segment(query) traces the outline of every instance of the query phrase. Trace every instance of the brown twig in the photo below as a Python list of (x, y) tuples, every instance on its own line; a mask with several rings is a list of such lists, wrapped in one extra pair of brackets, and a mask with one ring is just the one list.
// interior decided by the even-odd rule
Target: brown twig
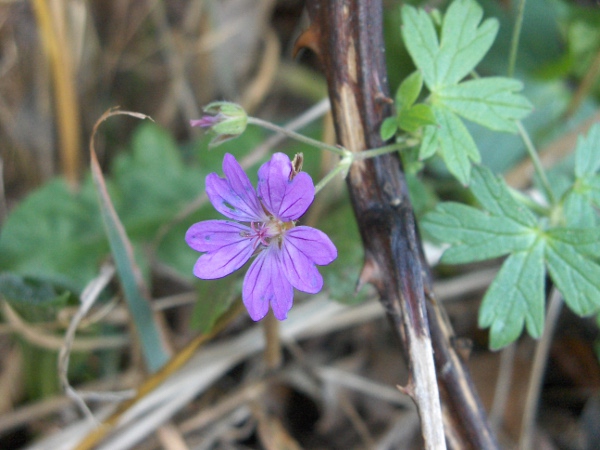
[[(369, 282), (376, 287), (389, 319), (404, 344), (411, 375), (405, 392), (410, 393), (418, 407), (426, 448), (445, 448), (444, 435), (434, 363), (437, 368), (441, 394), (444, 400), (443, 422), (448, 443), (453, 448), (495, 449), (497, 445), (486, 420), (467, 368), (452, 345), (453, 332), (445, 313), (435, 301), (429, 269), (425, 261), (400, 160), (396, 155), (385, 155), (374, 159), (354, 162), (349, 173), (348, 184), (355, 213), (365, 249), (365, 264), (358, 284)], [(319, 55), (327, 78), (338, 141), (344, 147), (355, 152), (382, 146), (378, 131), (382, 120), (391, 113), (383, 51), (381, 2), (376, 0), (309, 0), (307, 4), (312, 24), (299, 40), (299, 44), (312, 49)]]
[[(404, 390), (413, 398), (419, 411), (425, 448), (442, 449), (446, 447), (445, 443), (438, 389), (426, 311), (420, 251), (412, 208), (399, 159), (395, 154), (373, 159), (355, 162), (349, 171), (348, 184), (365, 249), (365, 264), (359, 283), (371, 282), (378, 291), (390, 321), (404, 343), (410, 370), (410, 378)], [(381, 31), (381, 4), (377, 1), (356, 1), (311, 1), (307, 3), (312, 22), (310, 30), (300, 39), (300, 43), (315, 50), (320, 57), (327, 77), (338, 142), (353, 153), (382, 146), (378, 131), (383, 118), (391, 113), (388, 97)]]

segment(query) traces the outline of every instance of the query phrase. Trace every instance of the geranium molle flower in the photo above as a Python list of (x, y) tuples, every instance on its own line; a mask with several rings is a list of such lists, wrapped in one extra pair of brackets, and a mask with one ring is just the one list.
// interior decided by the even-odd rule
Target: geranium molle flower
[(258, 170), (258, 185), (256, 191), (240, 165), (231, 154), (226, 154), (223, 163), (224, 179), (213, 172), (206, 177), (206, 192), (213, 206), (223, 215), (234, 220), (209, 220), (193, 224), (186, 233), (186, 241), (192, 249), (204, 253), (197, 261), (193, 270), (195, 276), (202, 279), (215, 279), (227, 276), (244, 265), (251, 257), (255, 257), (244, 279), (242, 295), (243, 301), (252, 319), (258, 321), (266, 315), (270, 305), (277, 319), (284, 320), (293, 303), (293, 288), (312, 294), (319, 292), (323, 284), (323, 280), (315, 265), (329, 265), (337, 256), (337, 250), (327, 235), (317, 229), (306, 226), (296, 226), (295, 222), (304, 214), (314, 199), (315, 192), (311, 177), (306, 172), (293, 172), (291, 161), (285, 154), (277, 153)]

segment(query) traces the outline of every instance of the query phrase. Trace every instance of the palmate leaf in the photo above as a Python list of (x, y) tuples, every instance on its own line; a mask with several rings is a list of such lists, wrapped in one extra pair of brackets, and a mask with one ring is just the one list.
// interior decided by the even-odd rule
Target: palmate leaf
[(600, 266), (585, 256), (578, 248), (556, 239), (551, 239), (548, 243), (546, 253), (546, 260), (549, 272), (554, 283), (563, 296), (565, 301), (574, 312), (580, 315), (589, 315), (600, 310)]
[(521, 81), (500, 77), (490, 77), (465, 81), (457, 85), (444, 86), (436, 92), (436, 100), (460, 116), (493, 130), (516, 133), (518, 131), (515, 122), (527, 116), (530, 112), (532, 107), (530, 102), (522, 96), (514, 93), (523, 89)]
[(598, 221), (598, 213), (596, 208), (600, 207), (600, 177), (597, 173), (600, 168), (600, 123), (591, 127), (586, 137), (580, 136), (578, 140), (575, 155), (575, 165), (574, 169), (575, 179), (571, 189), (567, 191), (562, 200), (563, 206), (563, 216), (567, 225), (574, 227), (594, 227)]
[(529, 209), (514, 198), (505, 183), (486, 168), (474, 166), (470, 190), (484, 210), (455, 203), (440, 204), (423, 218), (421, 225), (424, 231), (437, 239), (451, 244), (442, 257), (443, 263), (465, 263), (509, 255), (485, 296), (480, 310), (479, 325), (490, 328), (490, 346), (495, 349), (505, 346), (517, 338), (525, 325), (531, 337), (539, 337), (543, 328), (546, 268), (552, 280), (570, 308), (579, 315), (590, 315), (600, 310), (600, 265), (596, 262), (600, 252), (600, 228), (548, 227), (546, 223), (539, 220)]
[(421, 225), (425, 231), (435, 238), (453, 245), (443, 255), (442, 262), (454, 264), (471, 262), (494, 258), (514, 252), (526, 251), (533, 246), (539, 234), (536, 227), (537, 221), (531, 212), (512, 198), (505, 184), (493, 175), (488, 168), (475, 166), (471, 191), (487, 212), (472, 207), (451, 202), (439, 204), (434, 210), (423, 218)]
[(600, 168), (600, 123), (595, 123), (590, 129), (586, 137), (581, 136), (578, 138), (575, 155), (575, 174), (576, 178), (592, 177), (597, 173)]
[(488, 51), (496, 36), (498, 29), (498, 23), (496, 19), (487, 19), (480, 25), (483, 14), (482, 8), (472, 0), (457, 0), (451, 4), (447, 11), (443, 21), (440, 44), (434, 24), (426, 12), (407, 5), (403, 6), (402, 11), (403, 26), (402, 35), (408, 50), (417, 67), (422, 71), (424, 81), (429, 89), (433, 91), (442, 86), (456, 84), (474, 69), (478, 63)]
[(480, 210), (461, 204), (448, 202), (440, 205), (425, 217), (422, 226), (427, 233), (439, 239), (443, 239), (452, 245), (443, 255), (441, 262), (451, 264), (459, 264), (496, 258), (513, 252), (524, 251), (531, 247), (537, 237), (531, 230), (505, 217), (491, 216)]
[(468, 185), (470, 181), (471, 169), (471, 160), (477, 163), (480, 163), (480, 156), (475, 143), (462, 121), (453, 112), (446, 108), (442, 107), (434, 107), (433, 110), (438, 125), (432, 125), (425, 127), (421, 146), (419, 152), (419, 158), (422, 160), (429, 158), (438, 152), (444, 161), (449, 171), (464, 185)]
[(402, 9), (403, 28), (402, 33), (407, 48), (431, 93), (430, 102), (438, 125), (425, 127), (420, 152), (420, 159), (426, 159), (437, 153), (441, 156), (450, 171), (462, 184), (467, 185), (470, 181), (471, 162), (479, 163), (481, 157), (475, 143), (459, 116), (494, 130), (516, 133), (517, 129), (516, 122), (529, 114), (532, 108), (529, 101), (517, 93), (523, 88), (519, 81), (498, 77), (460, 81), (473, 71), (492, 45), (498, 30), (498, 22), (494, 19), (487, 19), (482, 22), (483, 10), (474, 0), (456, 0), (449, 7), (444, 17), (439, 38), (433, 21), (427, 13), (406, 5)]
[(479, 313), (479, 326), (483, 328), (490, 327), (490, 348), (497, 349), (504, 347), (519, 337), (525, 324), (529, 333), (533, 337), (540, 337), (544, 324), (544, 280), (545, 272), (543, 263), (544, 253), (543, 241), (538, 240), (536, 244), (526, 251), (522, 251), (511, 254), (504, 263), (499, 273), (485, 295)]
[[(485, 260), (509, 254), (500, 271), (485, 296), (480, 310), (479, 323), (481, 327), (490, 327), (490, 344), (492, 348), (499, 348), (511, 342), (519, 336), (525, 324), (531, 336), (538, 337), (543, 327), (544, 313), (544, 260), (545, 236), (539, 229), (537, 220), (533, 213), (514, 199), (507, 186), (488, 169), (484, 167), (474, 166), (470, 190), (484, 210), (455, 203), (440, 204), (422, 219), (421, 225), (425, 232), (440, 240), (451, 244), (442, 257), (443, 263), (464, 263)], [(569, 235), (563, 239), (575, 239)], [(593, 237), (587, 235), (586, 242)]]

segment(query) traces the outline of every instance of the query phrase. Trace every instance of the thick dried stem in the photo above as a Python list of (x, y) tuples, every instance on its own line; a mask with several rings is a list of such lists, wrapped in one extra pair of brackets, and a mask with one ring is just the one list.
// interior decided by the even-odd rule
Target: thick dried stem
[[(426, 309), (419, 247), (412, 208), (398, 157), (391, 154), (368, 160), (356, 161), (349, 170), (348, 183), (352, 200), (365, 248), (366, 262), (362, 280), (371, 283), (378, 289), (382, 303), (405, 345), (410, 371), (409, 383), (405, 391), (413, 397), (420, 414), (425, 448), (444, 449), (445, 443), (440, 403)], [(387, 92), (381, 35), (381, 6), (379, 2), (356, 1), (314, 1), (308, 3), (312, 22), (310, 34), (317, 41), (312, 43), (325, 67), (338, 140), (341, 145), (354, 152), (382, 146), (378, 131), (383, 118), (391, 112)]]
[[(426, 448), (445, 448), (443, 422), (449, 445), (454, 448), (477, 448), (492, 449), (497, 447), (466, 368), (451, 344), (452, 330), (445, 316), (433, 299), (429, 271), (425, 263), (401, 162), (395, 153), (367, 160), (356, 161), (349, 170), (348, 185), (365, 250), (365, 265), (359, 283), (370, 282), (377, 288), (389, 319), (403, 342), (410, 370), (409, 384), (404, 390), (412, 396), (419, 410)], [(311, 19), (311, 26), (299, 40), (299, 45), (311, 48), (319, 55), (326, 75), (339, 145), (355, 152), (382, 146), (379, 131), (382, 120), (391, 114), (384, 57), (381, 2), (376, 0), (308, 0), (307, 5)], [(442, 421), (432, 348), (444, 399), (444, 416)], [(432, 315), (430, 336), (428, 313)]]

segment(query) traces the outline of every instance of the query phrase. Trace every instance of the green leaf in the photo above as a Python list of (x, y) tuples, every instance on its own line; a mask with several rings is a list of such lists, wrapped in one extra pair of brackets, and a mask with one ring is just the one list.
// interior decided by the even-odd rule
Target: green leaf
[(0, 297), (11, 304), (26, 320), (32, 322), (50, 320), (54, 319), (56, 310), (66, 306), (71, 294), (67, 291), (60, 291), (52, 284), (48, 282), (31, 279), (12, 273), (2, 273), (0, 276)]
[(421, 225), (425, 231), (438, 240), (453, 244), (444, 254), (442, 259), (443, 263), (463, 263), (495, 258), (509, 253), (525, 251), (533, 246), (539, 234), (537, 230), (537, 221), (533, 213), (514, 199), (503, 181), (493, 175), (491, 171), (485, 167), (475, 166), (470, 190), (485, 211), (468, 206), (450, 202), (440, 204), (430, 213), (424, 216)]
[(102, 226), (93, 187), (89, 179), (85, 181), (79, 192), (73, 192), (63, 179), (54, 179), (26, 197), (11, 213), (6, 220), (0, 234), (0, 269), (40, 281), (47, 281), (77, 293), (96, 275), (101, 260), (105, 257), (108, 247)]
[(404, 5), (401, 10), (402, 18), (402, 37), (407, 49), (415, 64), (421, 71), (425, 82), (430, 89), (435, 83), (437, 77), (436, 70), (436, 61), (439, 50), (439, 45), (437, 33), (433, 23), (425, 10), (415, 8), (409, 5)]
[(592, 204), (591, 192), (580, 193), (575, 190), (571, 190), (565, 197), (563, 204), (563, 216), (567, 225), (576, 228), (581, 228), (592, 227), (596, 225), (598, 217), (598, 215)]
[(330, 298), (343, 304), (355, 304), (366, 299), (372, 291), (370, 285), (364, 287), (356, 293), (356, 283), (359, 277), (364, 261), (364, 255), (360, 237), (353, 211), (348, 198), (334, 208), (329, 208), (326, 216), (316, 227), (331, 237), (338, 251), (338, 257), (330, 265), (318, 267), (324, 279), (324, 286)]
[(497, 276), (485, 295), (479, 313), (479, 326), (483, 328), (490, 327), (490, 348), (499, 349), (509, 344), (518, 338), (525, 324), (530, 335), (536, 338), (541, 335), (544, 324), (544, 266), (543, 262), (544, 250), (543, 241), (539, 240), (537, 244), (527, 251), (517, 252), (508, 257)]
[(437, 106), (433, 108), (438, 126), (426, 126), (420, 150), (420, 158), (425, 159), (437, 151), (443, 159), (451, 173), (464, 185), (468, 185), (470, 181), (471, 164), (470, 159), (476, 163), (480, 162), (480, 156), (476, 146), (471, 136), (465, 126), (456, 114), (446, 108)]
[(577, 178), (583, 178), (587, 176), (592, 176), (596, 174), (600, 168), (600, 123), (595, 123), (590, 129), (586, 137), (579, 136), (577, 143), (575, 154), (575, 174)]
[(455, 203), (447, 203), (439, 204), (434, 211), (425, 215), (421, 223), (424, 230), (431, 235), (441, 241), (452, 244), (452, 247), (446, 250), (442, 259), (442, 263), (457, 264), (478, 261), (495, 258), (512, 252), (525, 251), (533, 245), (537, 236), (535, 232), (519, 223), (514, 221), (507, 217), (491, 216), (475, 208)]
[(382, 122), (380, 130), (380, 134), (381, 138), (384, 142), (389, 140), (395, 135), (398, 128), (398, 125), (396, 117), (388, 117)]
[(229, 308), (236, 299), (240, 297), (242, 288), (242, 281), (245, 270), (223, 278), (214, 280), (201, 280), (195, 283), (198, 300), (194, 306), (190, 323), (190, 327), (202, 333), (210, 331), (216, 322)]
[(457, 85), (447, 85), (436, 91), (435, 102), (441, 103), (460, 116), (493, 130), (517, 133), (516, 121), (525, 117), (532, 111), (532, 104), (524, 97), (513, 93), (521, 90), (523, 86), (520, 81), (502, 77), (490, 77), (465, 81)]
[(430, 125), (436, 125), (437, 123), (432, 109), (429, 105), (423, 104), (418, 104), (403, 110), (398, 113), (398, 125), (401, 129), (410, 133), (415, 133), (419, 128)]
[(561, 243), (572, 247), (578, 252), (591, 258), (597, 258), (600, 254), (600, 228), (584, 228), (562, 227), (556, 227), (545, 232), (546, 236), (553, 241)]
[(470, 190), (482, 207), (494, 215), (500, 217), (506, 217), (526, 227), (532, 228), (537, 227), (537, 220), (534, 214), (526, 207), (513, 198), (505, 183), (501, 178), (497, 177), (486, 166), (474, 166), (473, 171), (473, 178)]
[(396, 108), (400, 112), (401, 110), (410, 108), (416, 101), (422, 89), (423, 81), (422, 75), (419, 71), (415, 71), (406, 78), (401, 84), (396, 92), (395, 101)]
[(419, 149), (419, 160), (423, 161), (428, 159), (435, 155), (439, 148), (440, 144), (439, 136), (438, 132), (440, 127), (436, 125), (431, 126), (426, 126), (423, 131), (423, 136), (421, 141), (421, 145)]
[(497, 19), (491, 18), (481, 22), (483, 15), (483, 9), (473, 0), (456, 0), (450, 6), (445, 15), (442, 27), (439, 63), (439, 73), (445, 75), (440, 78), (439, 84), (454, 84), (458, 82), (474, 69), (489, 50), (496, 37), (499, 26)]
[(434, 91), (441, 86), (457, 83), (473, 70), (490, 48), (496, 36), (498, 28), (498, 22), (494, 19), (487, 19), (480, 25), (483, 14), (481, 7), (472, 0), (456, 0), (448, 8), (443, 21), (440, 42), (431, 18), (423, 11), (407, 5), (403, 6), (402, 11), (403, 26), (402, 33), (406, 46), (417, 67), (422, 71), (424, 80), (430, 90)]
[(563, 296), (566, 302), (573, 311), (579, 315), (588, 315), (598, 311), (600, 307), (600, 266), (591, 260), (582, 252), (578, 251), (580, 244), (575, 247), (557, 239), (549, 239), (546, 248), (546, 260), (549, 273), (556, 286)]
[(100, 209), (113, 257), (133, 321), (139, 336), (146, 362), (150, 371), (155, 372), (168, 361), (169, 355), (159, 327), (151, 308), (148, 290), (144, 286), (140, 271), (134, 260), (133, 250), (128, 237), (110, 199), (102, 173), (94, 152), (92, 152), (91, 166), (93, 179), (96, 187), (100, 204)]

